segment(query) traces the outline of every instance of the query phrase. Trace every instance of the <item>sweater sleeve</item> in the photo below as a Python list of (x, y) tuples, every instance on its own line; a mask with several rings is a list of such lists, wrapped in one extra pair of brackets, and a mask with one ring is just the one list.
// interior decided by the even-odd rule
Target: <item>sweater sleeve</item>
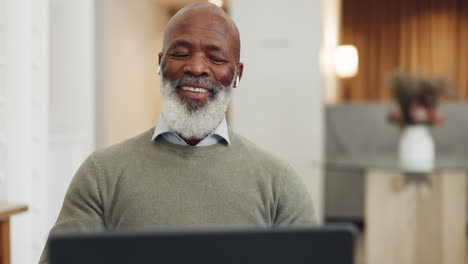
[(276, 214), (273, 226), (311, 225), (315, 223), (315, 219), (312, 201), (306, 186), (300, 177), (293, 169), (291, 166), (287, 166), (281, 180), (278, 182), (282, 183), (275, 189), (279, 190), (276, 209)]
[[(92, 154), (81, 166), (73, 178), (65, 197), (62, 207), (57, 220), (50, 232), (49, 237), (59, 232), (78, 231), (82, 232), (99, 231), (105, 230), (105, 225), (103, 215), (103, 207), (101, 194), (98, 183), (99, 175), (99, 168)], [(40, 258), (40, 264), (44, 264), (48, 263), (48, 242), (47, 242)]]

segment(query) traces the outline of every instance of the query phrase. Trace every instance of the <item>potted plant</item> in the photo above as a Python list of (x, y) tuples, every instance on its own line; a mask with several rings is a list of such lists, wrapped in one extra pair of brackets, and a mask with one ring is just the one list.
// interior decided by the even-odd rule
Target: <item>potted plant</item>
[(396, 105), (388, 114), (388, 120), (392, 123), (397, 125), (403, 130), (399, 145), (399, 158), (401, 167), (406, 171), (413, 172), (428, 172), (432, 170), (434, 166), (435, 152), (434, 142), (429, 130), (430, 127), (441, 124), (444, 120), (437, 110), (437, 104), (440, 97), (449, 91), (447, 83), (443, 78), (433, 77), (426, 77), (420, 74), (411, 75), (400, 71), (397, 71), (391, 75), (390, 82), (390, 86), (393, 96), (396, 101)]

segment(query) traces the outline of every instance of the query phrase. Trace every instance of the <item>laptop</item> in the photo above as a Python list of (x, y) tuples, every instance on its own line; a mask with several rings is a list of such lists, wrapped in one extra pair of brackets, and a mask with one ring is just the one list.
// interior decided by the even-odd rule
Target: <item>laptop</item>
[(351, 226), (334, 225), (310, 228), (249, 229), (164, 231), (126, 231), (99, 233), (75, 233), (61, 234), (51, 237), (49, 249), (50, 264), (102, 264), (106, 263), (119, 264), (159, 263), (168, 264), (241, 264), (352, 264), (354, 260), (354, 246), (356, 229)]

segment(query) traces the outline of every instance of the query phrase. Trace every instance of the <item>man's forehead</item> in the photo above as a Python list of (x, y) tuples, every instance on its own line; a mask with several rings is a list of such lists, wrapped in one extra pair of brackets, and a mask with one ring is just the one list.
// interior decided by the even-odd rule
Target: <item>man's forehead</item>
[(225, 25), (215, 20), (199, 21), (192, 19), (188, 19), (190, 20), (180, 21), (179, 23), (172, 25), (172, 27), (167, 29), (167, 37), (172, 38), (176, 37), (180, 35), (201, 34), (213, 35), (213, 37), (217, 37), (221, 39), (225, 39), (227, 40), (233, 36), (233, 33), (231, 29)]
[(238, 53), (240, 44), (239, 39), (239, 34), (236, 26), (229, 16), (221, 9), (215, 6), (206, 2), (191, 5), (179, 11), (169, 22), (166, 28), (164, 38), (163, 49), (167, 50), (172, 43), (181, 39), (188, 41), (198, 38), (203, 37), (206, 43), (212, 42), (212, 44), (223, 46), (227, 48), (233, 48), (237, 54)]
[(204, 49), (208, 49), (213, 51), (217, 51), (224, 52), (230, 48), (229, 46), (229, 42), (225, 41), (220, 41), (217, 39), (204, 38), (202, 39), (195, 39), (188, 35), (183, 35), (169, 41), (168, 46), (169, 49), (179, 47), (193, 48), (199, 45), (200, 46)]
[(195, 13), (193, 16), (185, 15), (179, 18), (168, 25), (166, 29), (166, 38), (173, 38), (181, 34), (197, 34), (202, 33), (215, 35), (220, 38), (228, 40), (233, 37), (235, 33), (230, 25), (226, 22), (224, 18), (218, 15), (209, 13), (210, 14)]

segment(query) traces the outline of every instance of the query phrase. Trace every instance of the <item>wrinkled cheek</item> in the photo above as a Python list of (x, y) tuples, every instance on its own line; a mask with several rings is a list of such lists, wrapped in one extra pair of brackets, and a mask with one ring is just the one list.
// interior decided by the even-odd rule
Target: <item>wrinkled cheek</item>
[(233, 67), (229, 67), (221, 76), (220, 74), (218, 81), (225, 87), (226, 87), (230, 86), (233, 80), (235, 72), (235, 68), (232, 66)]
[(167, 59), (163, 59), (161, 63), (161, 76), (168, 80), (173, 81), (182, 77), (181, 73), (181, 69), (183, 69), (183, 65), (182, 65), (176, 61), (168, 61)]
[(232, 81), (232, 78), (225, 77), (227, 78), (224, 78), (220, 81), (223, 87), (227, 87), (231, 85)]

